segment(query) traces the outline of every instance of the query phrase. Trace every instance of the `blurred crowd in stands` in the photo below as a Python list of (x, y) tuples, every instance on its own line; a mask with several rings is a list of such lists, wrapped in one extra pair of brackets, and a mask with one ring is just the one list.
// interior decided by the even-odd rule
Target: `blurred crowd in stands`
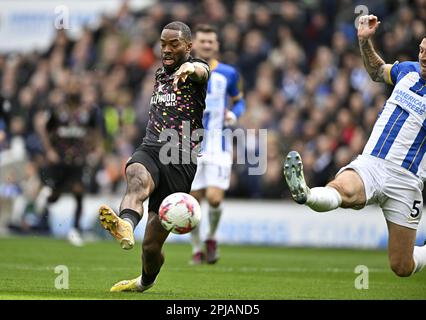
[[(83, 178), (88, 193), (102, 193), (121, 192), (123, 187), (123, 164), (142, 141), (148, 118), (149, 103), (154, 81), (154, 72), (159, 66), (159, 36), (163, 26), (172, 20), (180, 20), (193, 27), (198, 23), (209, 23), (218, 27), (220, 34), (220, 60), (237, 67), (244, 81), (244, 94), (246, 101), (246, 111), (239, 121), (239, 127), (246, 129), (268, 129), (266, 174), (259, 176), (248, 175), (249, 164), (235, 164), (227, 197), (281, 199), (289, 196), (282, 174), (282, 158), (291, 148), (302, 152), (309, 186), (321, 185), (329, 181), (341, 166), (345, 165), (362, 150), (373, 124), (389, 93), (391, 88), (372, 82), (365, 70), (360, 57), (354, 23), (358, 15), (354, 9), (361, 1), (335, 0), (276, 1), (237, 1), (194, 0), (190, 1), (159, 1), (140, 11), (131, 11), (125, 1), (115, 16), (102, 16), (99, 26), (95, 29), (85, 29), (78, 39), (70, 38), (66, 30), (58, 30), (49, 48), (43, 52), (0, 54), (0, 198), (9, 199), (22, 194), (27, 199), (35, 199), (42, 185), (38, 173), (45, 160), (45, 152), (36, 130), (38, 115), (45, 109), (59, 107), (68, 91), (79, 92), (83, 104), (96, 111), (104, 142), (102, 154), (89, 152)], [(401, 1), (391, 0), (378, 0), (367, 4), (369, 12), (378, 16), (381, 24), (374, 40), (375, 47), (386, 62), (417, 60), (419, 43), (426, 33), (426, 0)], [(253, 150), (257, 146), (237, 146)], [(21, 169), (16, 169), (16, 163), (21, 163)], [(3, 210), (7, 206), (7, 201), (3, 201)]]

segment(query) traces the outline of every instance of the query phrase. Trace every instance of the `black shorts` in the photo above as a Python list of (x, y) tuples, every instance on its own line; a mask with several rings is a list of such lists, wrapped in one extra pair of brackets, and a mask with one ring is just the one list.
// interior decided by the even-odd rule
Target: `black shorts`
[(59, 164), (55, 164), (45, 167), (41, 172), (41, 178), (44, 183), (55, 191), (62, 192), (68, 192), (72, 191), (73, 185), (78, 184), (83, 185), (82, 179), (83, 175), (83, 165), (71, 165), (60, 163)]
[(159, 208), (163, 200), (169, 195), (176, 192), (181, 192), (190, 193), (192, 182), (195, 176), (197, 165), (193, 163), (187, 164), (163, 164), (159, 158), (160, 147), (143, 145), (140, 145), (135, 151), (132, 156), (126, 164), (126, 167), (133, 163), (139, 163), (145, 166), (154, 181), (155, 187), (149, 198), (148, 210), (158, 214)]

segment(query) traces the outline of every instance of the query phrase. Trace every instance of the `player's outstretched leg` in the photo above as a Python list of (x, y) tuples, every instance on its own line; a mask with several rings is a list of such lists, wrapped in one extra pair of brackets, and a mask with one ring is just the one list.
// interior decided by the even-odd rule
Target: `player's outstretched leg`
[(343, 204), (346, 207), (352, 207), (352, 206), (365, 203), (364, 196), (360, 194), (363, 189), (363, 185), (360, 177), (352, 170), (347, 170), (342, 173), (334, 180), (324, 187), (317, 187), (310, 189), (306, 184), (303, 171), (303, 165), (301, 157), (299, 153), (295, 151), (290, 151), (284, 161), (283, 169), (285, 178), (288, 185), (292, 196), (295, 201), (300, 204), (305, 204), (315, 211), (322, 212), (333, 210), (337, 208)]
[(132, 225), (127, 221), (121, 218), (109, 207), (105, 205), (102, 205), (99, 210), (99, 217), (101, 225), (108, 231), (109, 231), (112, 236), (119, 241), (122, 248), (127, 250), (133, 248), (134, 244), (134, 238)]
[(150, 174), (143, 164), (137, 162), (133, 162), (127, 165), (126, 170), (127, 189), (120, 206), (120, 214), (118, 215), (109, 207), (105, 205), (101, 206), (99, 210), (99, 217), (102, 226), (111, 233), (111, 235), (119, 241), (123, 249), (131, 249), (134, 245), (134, 237), (133, 232), (141, 218), (143, 214), (143, 203), (149, 196), (154, 189), (154, 183)]
[(142, 255), (142, 275), (132, 280), (124, 280), (117, 283), (111, 288), (111, 292), (143, 292), (154, 286), (156, 279), (165, 260), (164, 255), (162, 251), (162, 247), (169, 233), (160, 224), (157, 213), (149, 212), (149, 214), (142, 247), (143, 250)]
[(300, 154), (296, 151), (292, 151), (288, 153), (288, 154), (284, 162), (284, 175), (292, 196), (295, 201), (300, 204), (306, 203), (308, 197), (309, 189), (306, 184), (303, 172), (303, 165), (302, 160)]

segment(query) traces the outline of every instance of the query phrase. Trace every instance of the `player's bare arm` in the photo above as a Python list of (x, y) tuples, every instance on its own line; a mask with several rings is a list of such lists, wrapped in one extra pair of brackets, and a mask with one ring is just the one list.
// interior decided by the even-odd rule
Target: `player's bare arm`
[(375, 33), (377, 29), (380, 24), (377, 17), (373, 15), (365, 15), (360, 17), (359, 21), (358, 32), (358, 38), (361, 54), (363, 61), (364, 65), (372, 80), (379, 82), (383, 82), (393, 84), (389, 76), (390, 70), (392, 66), (391, 64), (386, 64), (384, 60), (378, 55), (373, 46), (371, 38)]
[(174, 90), (176, 90), (179, 83), (185, 82), (188, 76), (194, 81), (203, 83), (208, 80), (208, 71), (204, 64), (195, 62), (194, 63), (190, 62), (185, 62), (187, 63), (182, 64), (176, 72), (174, 77), (175, 77), (173, 82)]

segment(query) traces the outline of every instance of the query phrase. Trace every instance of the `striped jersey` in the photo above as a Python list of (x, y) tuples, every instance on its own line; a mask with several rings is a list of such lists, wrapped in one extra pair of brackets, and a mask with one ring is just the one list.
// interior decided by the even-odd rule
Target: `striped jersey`
[(225, 151), (230, 151), (230, 146), (223, 137), (222, 132), (224, 128), (224, 122), (225, 112), (229, 103), (229, 99), (240, 95), (239, 82), (239, 75), (236, 69), (229, 65), (213, 60), (210, 67), (211, 72), (207, 87), (206, 106), (203, 116), (204, 136), (202, 147), (202, 153), (215, 153)]
[(392, 162), (405, 168), (423, 180), (426, 180), (426, 160), (424, 156), (426, 151), (426, 80), (420, 77), (420, 66), (418, 62), (403, 62), (401, 63), (395, 63), (390, 70), (389, 81), (395, 86), (390, 97), (387, 101), (375, 124), (371, 135), (364, 149), (363, 154), (369, 154)]

